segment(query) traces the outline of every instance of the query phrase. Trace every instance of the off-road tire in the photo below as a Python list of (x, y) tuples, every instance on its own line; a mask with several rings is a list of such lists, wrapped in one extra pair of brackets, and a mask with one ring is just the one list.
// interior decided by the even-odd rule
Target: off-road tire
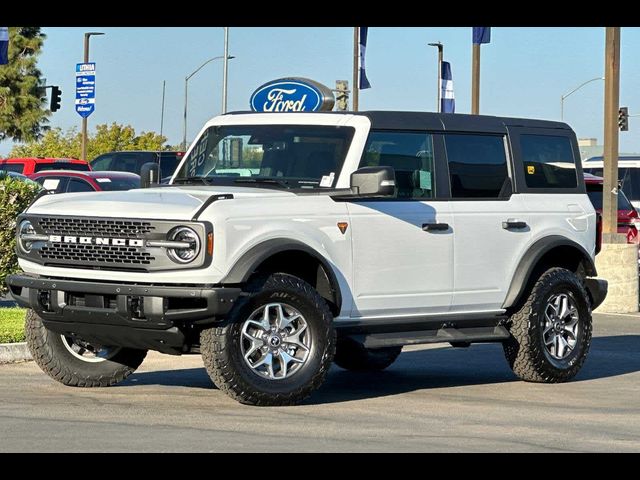
[[(556, 383), (568, 381), (576, 375), (584, 363), (590, 346), (592, 335), (592, 319), (589, 298), (581, 279), (571, 271), (561, 268), (551, 268), (542, 274), (533, 287), (528, 297), (520, 309), (511, 316), (509, 322), (511, 337), (503, 343), (506, 358), (514, 373), (521, 379), (529, 382), (548, 383)], [(568, 293), (575, 300), (579, 316), (578, 333), (575, 347), (566, 359), (560, 360), (552, 358), (545, 348), (542, 335), (544, 320), (544, 312), (548, 300), (555, 294), (561, 292)]]
[(402, 347), (389, 347), (373, 349), (366, 348), (360, 343), (348, 338), (340, 338), (337, 343), (336, 352), (334, 362), (341, 368), (352, 371), (366, 372), (381, 371), (393, 364), (402, 351)]
[[(278, 273), (255, 280), (247, 289), (247, 295), (241, 298), (223, 323), (215, 327), (206, 329), (201, 332), (201, 350), (204, 364), (209, 375), (216, 386), (232, 398), (244, 404), (263, 406), (294, 405), (305, 399), (324, 382), (335, 354), (336, 336), (333, 324), (333, 317), (326, 302), (311, 285), (292, 275)], [(279, 380), (271, 380), (260, 376), (249, 367), (242, 356), (240, 345), (241, 326), (248, 316), (262, 305), (275, 301), (285, 302), (300, 311), (304, 317), (311, 333), (311, 348), (305, 364), (294, 374), (287, 378)]]
[(122, 348), (112, 357), (96, 363), (87, 362), (73, 356), (64, 345), (61, 335), (47, 329), (40, 318), (34, 311), (29, 309), (26, 314), (25, 321), (26, 342), (35, 361), (42, 370), (55, 380), (67, 386), (82, 387), (105, 387), (114, 385), (125, 379), (139, 367), (145, 358), (147, 351), (127, 348)]

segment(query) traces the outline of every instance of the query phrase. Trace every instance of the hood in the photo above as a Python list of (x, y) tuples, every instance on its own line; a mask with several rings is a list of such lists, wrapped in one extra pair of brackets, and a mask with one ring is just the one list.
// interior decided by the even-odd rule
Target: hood
[(75, 193), (48, 195), (41, 197), (28, 209), (28, 213), (52, 215), (113, 217), (124, 218), (136, 218), (190, 220), (207, 199), (216, 194), (233, 194), (235, 199), (259, 197), (263, 198), (271, 197), (294, 196), (292, 192), (272, 189), (239, 187), (176, 186), (122, 191)]

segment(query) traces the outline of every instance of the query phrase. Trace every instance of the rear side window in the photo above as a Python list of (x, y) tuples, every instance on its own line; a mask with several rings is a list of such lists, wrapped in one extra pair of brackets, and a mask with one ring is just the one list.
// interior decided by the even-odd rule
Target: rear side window
[(13, 172), (20, 173), (22, 174), (24, 170), (24, 165), (19, 163), (1, 163), (0, 161), (0, 170), (8, 171)]
[[(618, 167), (618, 176), (622, 189), (628, 198), (632, 201), (636, 201), (640, 200), (640, 168)], [(602, 177), (603, 175), (603, 167), (595, 168), (586, 168), (585, 171), (594, 175)]]
[[(587, 193), (593, 205), (596, 210), (601, 210), (603, 207), (603, 185), (599, 184), (593, 184), (587, 183), (586, 185)], [(634, 209), (634, 208), (628, 199), (622, 191), (618, 196), (618, 210), (626, 211), (630, 211)]]
[(508, 174), (507, 161), (503, 136), (495, 135), (446, 134), (444, 136), (447, 154), (452, 198), (495, 198), (500, 197), (501, 189), (507, 184)]
[(125, 153), (119, 153), (114, 155), (114, 159), (111, 166), (111, 170), (117, 171), (121, 171), (139, 174), (143, 165), (149, 162), (156, 162), (157, 157), (154, 153), (136, 152), (127, 152)]
[(396, 180), (396, 198), (433, 198), (433, 151), (431, 135), (424, 132), (399, 132), (373, 131), (369, 136), (361, 162), (359, 167), (374, 166), (388, 166), (394, 168)]
[(35, 172), (45, 171), (50, 170), (62, 170), (85, 171), (89, 171), (89, 167), (88, 164), (84, 163), (56, 162), (51, 163), (36, 163), (35, 168)]
[(67, 188), (67, 193), (84, 192), (91, 192), (95, 189), (87, 182), (83, 180), (73, 178), (69, 180)]
[(182, 157), (178, 158), (177, 153), (160, 153), (160, 160), (161, 178), (172, 176), (178, 165)]
[(91, 162), (91, 166), (92, 170), (97, 171), (103, 171), (112, 170), (112, 163), (113, 157), (110, 155), (101, 155), (95, 159)]
[(559, 136), (535, 135), (524, 134), (520, 136), (520, 140), (526, 183), (528, 188), (577, 188), (577, 179), (575, 161), (569, 137)]

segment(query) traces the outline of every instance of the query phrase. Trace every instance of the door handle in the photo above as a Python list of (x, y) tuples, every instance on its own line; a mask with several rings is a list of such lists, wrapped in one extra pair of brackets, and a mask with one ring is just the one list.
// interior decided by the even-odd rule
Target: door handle
[(446, 223), (424, 223), (422, 226), (422, 230), (426, 232), (439, 231), (446, 231), (449, 229), (449, 225)]
[(527, 227), (528, 226), (526, 222), (525, 221), (513, 220), (502, 221), (502, 228), (507, 230), (516, 229), (523, 229)]

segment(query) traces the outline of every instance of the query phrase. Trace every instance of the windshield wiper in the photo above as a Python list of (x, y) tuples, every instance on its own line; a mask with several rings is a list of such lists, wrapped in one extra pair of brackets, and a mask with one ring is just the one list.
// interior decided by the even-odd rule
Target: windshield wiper
[(180, 177), (176, 178), (173, 182), (173, 184), (182, 183), (201, 183), (205, 185), (210, 185), (210, 183), (207, 177), (194, 176), (191, 176), (187, 177)]
[(234, 183), (242, 183), (267, 184), (278, 185), (288, 189), (290, 188), (288, 181), (284, 180), (265, 178), (239, 178), (234, 180)]

